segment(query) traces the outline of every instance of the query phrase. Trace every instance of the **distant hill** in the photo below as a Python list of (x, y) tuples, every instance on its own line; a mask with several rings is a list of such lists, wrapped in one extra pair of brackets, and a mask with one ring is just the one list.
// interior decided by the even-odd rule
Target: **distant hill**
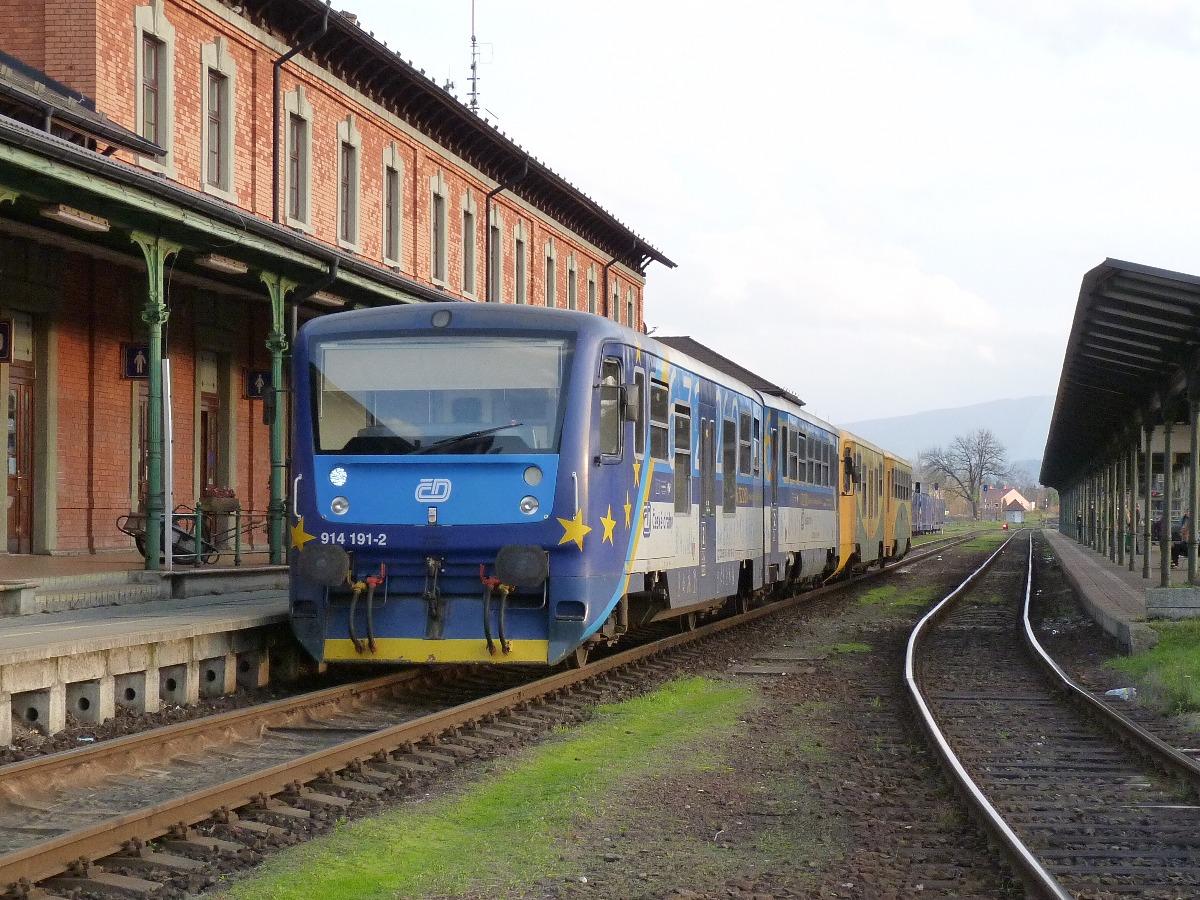
[(903, 416), (868, 420), (846, 424), (846, 428), (879, 445), (907, 457), (915, 463), (921, 451), (930, 447), (949, 443), (958, 435), (982, 427), (991, 429), (1006, 448), (1010, 463), (1025, 470), (1036, 479), (1039, 471), (1052, 413), (1053, 398), (1046, 395), (993, 401), (962, 407), (926, 411)]

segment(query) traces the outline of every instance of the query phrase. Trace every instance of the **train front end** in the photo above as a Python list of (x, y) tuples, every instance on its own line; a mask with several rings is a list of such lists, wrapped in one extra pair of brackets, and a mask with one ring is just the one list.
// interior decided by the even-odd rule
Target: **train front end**
[(351, 312), (317, 318), (302, 328), (295, 347), (291, 532), (291, 622), (299, 641), (317, 661), (376, 663), (556, 663), (573, 652), (594, 624), (589, 601), (597, 576), (564, 536), (585, 477), (592, 379), (579, 369), (581, 315), (551, 311), (446, 303)]

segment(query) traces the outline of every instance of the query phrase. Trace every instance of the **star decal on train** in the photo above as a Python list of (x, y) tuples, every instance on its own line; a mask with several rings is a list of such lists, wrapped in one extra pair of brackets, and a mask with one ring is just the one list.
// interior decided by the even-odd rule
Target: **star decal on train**
[(307, 533), (305, 529), (303, 516), (301, 516), (290, 530), (291, 538), (291, 547), (298, 551), (302, 551), (305, 544), (308, 542), (316, 539), (314, 535)]
[(636, 459), (633, 463), (634, 480), (635, 484), (640, 482), (640, 472), (642, 463)]
[(584, 548), (584, 537), (594, 529), (584, 524), (582, 510), (578, 509), (573, 519), (556, 518), (565, 531), (558, 545), (574, 542), (581, 552)]
[(629, 492), (627, 490), (626, 499), (623, 507), (625, 518), (625, 528), (628, 530), (631, 524), (631, 518), (632, 506)]
[(612, 544), (614, 543), (613, 534), (616, 522), (612, 517), (612, 508), (610, 503), (607, 509), (606, 515), (601, 517), (600, 521), (603, 527), (602, 543), (606, 541)]

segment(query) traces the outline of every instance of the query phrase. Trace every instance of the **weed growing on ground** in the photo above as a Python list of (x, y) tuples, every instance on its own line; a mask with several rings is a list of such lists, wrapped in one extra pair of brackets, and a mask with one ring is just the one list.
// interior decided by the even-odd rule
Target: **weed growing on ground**
[(874, 648), (869, 644), (858, 642), (838, 642), (840, 643), (821, 645), (816, 647), (811, 651), (814, 657), (835, 657), (841, 655), (868, 653)]
[(1168, 714), (1177, 714), (1200, 711), (1200, 620), (1187, 620), (1176, 622), (1156, 622), (1152, 626), (1159, 635), (1159, 642), (1151, 649), (1129, 656), (1115, 658), (1106, 663), (1109, 667), (1132, 677), (1151, 705)]
[(865, 606), (879, 606), (889, 609), (897, 609), (909, 607), (924, 607), (934, 598), (935, 590), (933, 586), (922, 586), (904, 589), (897, 585), (889, 583), (872, 588), (864, 592), (858, 599), (859, 604)]
[(706, 749), (706, 741), (730, 735), (753, 700), (750, 688), (698, 677), (676, 680), (647, 695), (599, 709), (595, 718), (566, 736), (534, 748), (503, 764), (500, 773), (457, 794), (358, 821), (280, 854), (249, 879), (232, 887), (226, 896), (246, 900), (373, 898), (460, 894), (469, 889), (483, 889), (502, 897), (507, 886), (559, 875), (561, 843), (577, 827), (579, 812), (601, 806), (612, 786), (638, 778), (659, 778), (689, 764), (719, 766)]

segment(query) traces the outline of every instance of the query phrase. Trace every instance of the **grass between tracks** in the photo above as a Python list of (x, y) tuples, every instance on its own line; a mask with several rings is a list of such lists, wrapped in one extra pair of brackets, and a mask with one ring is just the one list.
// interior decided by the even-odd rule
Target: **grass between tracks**
[(1176, 714), (1200, 712), (1200, 620), (1186, 620), (1174, 622), (1155, 622), (1150, 625), (1159, 634), (1159, 642), (1152, 649), (1130, 656), (1118, 657), (1109, 661), (1108, 666), (1132, 677), (1148, 702), (1165, 713)]
[(231, 886), (226, 896), (238, 900), (285, 900), (289, 898), (382, 898), (456, 894), (483, 889), (502, 896), (506, 887), (560, 874), (562, 844), (590, 811), (602, 808), (615, 786), (711, 764), (708, 741), (729, 736), (754, 699), (749, 687), (696, 677), (677, 680), (645, 696), (600, 708), (594, 719), (554, 740), (497, 764), (497, 774), (451, 795), (339, 826), (330, 834), (281, 853), (246, 880)]

